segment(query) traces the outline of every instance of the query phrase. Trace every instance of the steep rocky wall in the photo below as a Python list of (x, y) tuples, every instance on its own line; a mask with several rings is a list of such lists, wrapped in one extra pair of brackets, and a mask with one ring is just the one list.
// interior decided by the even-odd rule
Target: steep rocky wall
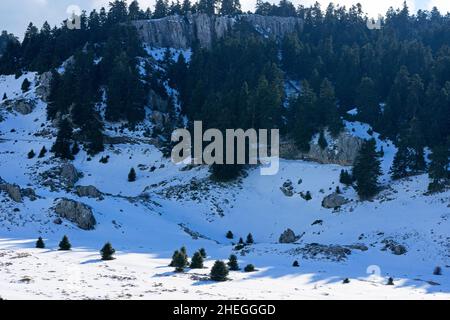
[(328, 147), (324, 149), (321, 148), (315, 138), (310, 144), (310, 152), (301, 152), (293, 141), (282, 141), (280, 144), (280, 156), (285, 159), (292, 160), (305, 160), (318, 162), (324, 164), (336, 164), (348, 166), (353, 165), (353, 163), (358, 154), (363, 142), (363, 139), (356, 137), (347, 131), (343, 131), (339, 136), (333, 139), (328, 136)]
[(133, 23), (137, 28), (140, 36), (146, 44), (156, 47), (170, 47), (180, 49), (186, 49), (192, 46), (195, 41), (198, 41), (201, 46), (209, 49), (214, 39), (223, 37), (233, 26), (237, 20), (243, 20), (248, 22), (255, 27), (256, 30), (265, 36), (272, 36), (280, 40), (287, 33), (295, 31), (302, 23), (302, 19), (291, 17), (270, 17), (251, 14), (252, 15), (241, 15), (236, 17), (220, 16), (209, 16), (205, 14), (195, 14), (184, 16), (171, 16), (160, 19), (134, 21)]

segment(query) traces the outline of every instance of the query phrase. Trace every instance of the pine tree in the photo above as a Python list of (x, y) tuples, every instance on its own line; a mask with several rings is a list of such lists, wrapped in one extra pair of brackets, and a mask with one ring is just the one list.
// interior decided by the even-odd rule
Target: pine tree
[(226, 281), (229, 273), (229, 271), (227, 267), (223, 261), (221, 261), (217, 260), (211, 270), (211, 275), (210, 273), (211, 280), (220, 282), (222, 281)]
[(181, 9), (182, 14), (185, 15), (189, 12), (191, 11), (192, 7), (190, 0), (183, 0), (182, 6)]
[(172, 256), (171, 263), (170, 261), (169, 267), (174, 267), (175, 265), (174, 266), (175, 257), (179, 254), (179, 250), (175, 250)]
[(319, 137), (318, 144), (322, 150), (324, 150), (328, 147), (328, 143), (325, 137), (323, 129), (320, 133)]
[(216, 10), (216, 8), (217, 0), (199, 0), (197, 4), (198, 11), (202, 13), (205, 13), (209, 15), (214, 15)]
[(227, 264), (229, 268), (229, 270), (233, 271), (237, 271), (240, 270), (237, 257), (236, 255), (232, 254), (229, 258), (229, 262)]
[(133, 168), (131, 168), (129, 173), (128, 176), (128, 181), (131, 182), (135, 182), (137, 178), (136, 175), (135, 169)]
[(203, 260), (202, 254), (200, 252), (196, 252), (193, 256), (191, 261), (190, 268), (193, 269), (201, 269), (204, 267), (203, 264), (204, 261)]
[(23, 93), (28, 92), (30, 88), (31, 84), (27, 78), (25, 78), (21, 86), (21, 89)]
[(38, 158), (42, 158), (45, 157), (45, 156), (47, 152), (47, 148), (46, 150), (45, 146), (43, 146), (40, 151), (38, 157)]
[(2, 100), (6, 100), (7, 98), (7, 96), (5, 92), (2, 99)]
[(409, 161), (410, 155), (409, 150), (404, 143), (401, 142), (395, 155), (392, 166), (390, 170), (391, 177), (395, 180), (401, 179), (407, 177), (409, 173), (408, 169), (409, 167)]
[(219, 2), (221, 2), (219, 13), (222, 15), (235, 15), (241, 13), (241, 5), (239, 1), (240, 0), (219, 0)]
[(54, 155), (59, 158), (73, 160), (74, 158), (70, 148), (73, 131), (72, 127), (70, 123), (67, 119), (63, 119), (60, 123), (56, 141), (53, 145), (51, 151), (56, 154)]
[(233, 231), (228, 231), (226, 235), (226, 238), (229, 239), (233, 239), (234, 237), (233, 233), (231, 232)]
[(80, 152), (80, 148), (78, 143), (76, 142), (75, 142), (72, 147), (72, 151), (71, 149), (72, 155), (76, 156), (74, 155), (76, 155)]
[(207, 258), (207, 254), (205, 249), (203, 248), (202, 247), (199, 251), (199, 252), (201, 255), (203, 259), (206, 259)]
[(255, 270), (255, 269), (254, 265), (250, 264), (248, 265), (244, 268), (244, 271), (248, 273), (249, 272), (254, 272)]
[(352, 178), (350, 173), (346, 170), (341, 170), (340, 177), (340, 183), (345, 184), (343, 185), (349, 186), (353, 184), (353, 178)]
[(35, 153), (34, 150), (30, 150), (27, 156), (28, 156), (28, 159), (31, 159), (35, 157)]
[(364, 77), (359, 85), (358, 90), (356, 101), (358, 108), (358, 120), (373, 125), (377, 124), (378, 121), (381, 114), (379, 103), (379, 98), (376, 91), (375, 83), (372, 79), (368, 77)]
[(298, 261), (294, 261), (293, 266), (294, 267), (300, 267), (299, 262)]
[(152, 18), (155, 19), (159, 19), (164, 17), (168, 15), (169, 8), (168, 1), (166, 0), (157, 0), (155, 4), (155, 7)]
[(249, 233), (246, 240), (246, 244), (254, 244), (254, 240), (252, 235), (253, 234)]
[(186, 255), (181, 252), (176, 252), (172, 262), (172, 266), (175, 267), (175, 271), (178, 272), (183, 272), (186, 266)]
[(36, 243), (36, 248), (40, 249), (44, 249), (45, 248), (45, 244), (42, 238), (43, 237), (39, 237)]
[(115, 253), (115, 249), (112, 247), (111, 243), (107, 242), (100, 251), (102, 259), (102, 260), (106, 261), (115, 259), (114, 258), (113, 256)]
[(429, 157), (431, 161), (428, 171), (430, 180), (431, 180), (428, 189), (431, 192), (439, 192), (443, 190), (449, 184), (450, 178), (450, 166), (449, 161), (450, 151), (448, 145), (438, 145), (432, 149), (432, 152)]
[(376, 150), (376, 143), (375, 138), (364, 142), (354, 164), (353, 171), (353, 176), (356, 182), (356, 190), (361, 199), (368, 199), (374, 196), (378, 193), (379, 187), (378, 179), (382, 172), (381, 169), (381, 161), (379, 160), (379, 156)]
[(65, 235), (62, 239), (60, 243), (59, 244), (59, 250), (62, 251), (67, 251), (71, 250), (71, 245), (67, 236)]

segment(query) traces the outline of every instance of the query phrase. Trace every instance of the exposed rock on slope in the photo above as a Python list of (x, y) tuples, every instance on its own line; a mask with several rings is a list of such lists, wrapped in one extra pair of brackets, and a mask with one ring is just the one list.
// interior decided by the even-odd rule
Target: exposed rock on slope
[(220, 16), (209, 16), (205, 14), (194, 14), (186, 16), (171, 16), (160, 19), (135, 21), (132, 23), (136, 26), (141, 37), (146, 44), (156, 47), (170, 47), (180, 49), (186, 49), (191, 47), (197, 40), (201, 47), (210, 48), (213, 40), (223, 37), (233, 26), (237, 20), (245, 21), (254, 26), (257, 31), (266, 36), (272, 36), (280, 40), (287, 33), (292, 32), (302, 25), (302, 19), (291, 17), (272, 17), (256, 15), (241, 15), (236, 17)]
[(280, 236), (279, 243), (285, 243), (283, 244), (293, 243), (300, 239), (300, 236), (296, 236), (294, 232), (290, 229), (288, 229)]
[(335, 209), (342, 206), (343, 205), (347, 204), (349, 201), (344, 197), (336, 193), (334, 193), (324, 198), (322, 202), (322, 206), (325, 208), (330, 209)]
[(19, 203), (22, 202), (24, 197), (28, 197), (31, 201), (36, 199), (36, 195), (33, 189), (30, 188), (22, 189), (18, 185), (14, 184), (7, 183), (0, 178), (0, 191), (6, 192), (11, 199), (15, 202)]
[(55, 212), (61, 217), (66, 219), (75, 224), (80, 228), (84, 230), (93, 230), (96, 224), (96, 221), (91, 208), (84, 204), (73, 200), (67, 199), (61, 199), (57, 204), (55, 208)]
[(36, 105), (36, 101), (35, 100), (27, 99), (17, 99), (13, 100), (8, 100), (3, 103), (4, 107), (10, 110), (12, 110), (23, 115), (26, 115), (31, 113), (34, 109)]
[(352, 165), (363, 143), (363, 139), (360, 138), (353, 135), (348, 132), (342, 132), (336, 138), (328, 139), (328, 146), (323, 150), (315, 140), (310, 143), (310, 148), (309, 152), (303, 152), (299, 150), (294, 141), (291, 140), (280, 142), (280, 156), (285, 159), (292, 160), (302, 160), (315, 161), (324, 164), (336, 164), (348, 166)]
[(77, 186), (76, 188), (76, 192), (79, 197), (99, 198), (102, 198), (102, 194), (96, 187), (92, 186)]

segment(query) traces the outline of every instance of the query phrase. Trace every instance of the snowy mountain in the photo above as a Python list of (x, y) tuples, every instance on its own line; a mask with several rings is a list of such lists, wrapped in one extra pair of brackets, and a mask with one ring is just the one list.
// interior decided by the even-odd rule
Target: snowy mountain
[[(92, 157), (82, 149), (72, 163), (57, 159), (50, 152), (57, 131), (46, 115), (47, 103), (41, 99), (39, 75), (25, 72), (21, 77), (0, 76), (0, 92), (8, 97), (0, 105), (0, 295), (4, 299), (24, 298), (119, 299), (359, 299), (450, 299), (450, 192), (427, 195), (428, 175), (420, 175), (393, 182), (388, 174), (397, 148), (388, 140), (380, 140), (377, 133), (371, 133), (368, 125), (357, 122), (346, 122), (346, 134), (365, 139), (375, 136), (378, 149), (384, 151), (383, 162), (382, 192), (372, 201), (360, 201), (354, 189), (339, 183), (340, 171), (349, 167), (299, 160), (281, 160), (279, 173), (274, 176), (261, 176), (256, 168), (248, 171), (246, 176), (232, 183), (213, 182), (206, 166), (176, 165), (163, 156), (153, 140), (144, 135), (145, 129), (153, 125), (154, 111), (150, 105), (142, 128), (135, 131), (120, 130), (117, 124), (106, 125), (105, 133), (109, 139), (104, 151)], [(190, 256), (201, 247), (207, 249), (206, 269), (176, 273), (168, 266), (174, 250), (185, 246)], [(210, 268), (216, 259), (227, 260), (230, 254), (237, 254), (242, 270), (248, 264), (256, 265), (256, 273), (230, 272), (230, 281), (216, 283), (209, 280)], [(99, 250), (109, 240), (117, 251), (116, 260), (105, 262), (100, 260)], [(67, 235), (74, 249), (69, 252), (57, 251), (62, 235)], [(235, 250), (239, 237), (245, 239), (250, 232), (256, 242)], [(330, 195), (338, 196), (341, 203), (333, 209), (323, 207)], [(147, 49), (155, 60), (162, 59), (164, 49)], [(131, 167), (136, 169), (137, 181), (128, 183), (127, 176)], [(31, 83), (31, 90), (22, 94), (21, 85), (26, 77)], [(45, 241), (46, 249), (35, 249), (35, 243), (39, 236)], [(433, 275), (436, 267), (442, 268), (442, 275)], [(386, 285), (390, 276), (394, 279), (394, 286)], [(232, 231), (234, 239), (225, 238), (228, 231)], [(43, 146), (48, 152), (38, 157)], [(176, 92), (167, 89), (176, 101)], [(292, 267), (294, 261), (299, 261), (299, 267)], [(28, 157), (32, 149), (36, 156)], [(334, 194), (337, 186), (341, 195)], [(73, 203), (78, 209), (69, 208)]]

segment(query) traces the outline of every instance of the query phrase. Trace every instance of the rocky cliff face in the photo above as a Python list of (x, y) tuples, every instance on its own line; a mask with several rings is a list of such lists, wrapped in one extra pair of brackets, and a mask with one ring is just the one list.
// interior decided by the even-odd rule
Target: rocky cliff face
[(211, 47), (213, 40), (223, 37), (233, 26), (239, 20), (246, 21), (255, 27), (253, 28), (265, 36), (272, 36), (280, 40), (287, 33), (294, 31), (302, 25), (302, 19), (291, 17), (270, 17), (251, 14), (252, 15), (240, 15), (236, 17), (218, 16), (209, 16), (205, 14), (194, 14), (186, 16), (171, 16), (160, 19), (134, 21), (133, 23), (137, 28), (140, 36), (145, 43), (151, 46), (158, 47), (170, 47), (180, 49), (186, 49), (192, 46), (197, 40), (200, 46), (207, 48)]
[(280, 144), (280, 156), (285, 159), (294, 160), (302, 160), (315, 161), (324, 164), (336, 164), (348, 166), (352, 165), (355, 159), (358, 154), (363, 142), (363, 139), (357, 137), (346, 131), (342, 131), (337, 138), (331, 138), (328, 134), (327, 137), (328, 146), (324, 149), (322, 149), (315, 138), (310, 144), (310, 152), (301, 152), (293, 141), (282, 141)]

